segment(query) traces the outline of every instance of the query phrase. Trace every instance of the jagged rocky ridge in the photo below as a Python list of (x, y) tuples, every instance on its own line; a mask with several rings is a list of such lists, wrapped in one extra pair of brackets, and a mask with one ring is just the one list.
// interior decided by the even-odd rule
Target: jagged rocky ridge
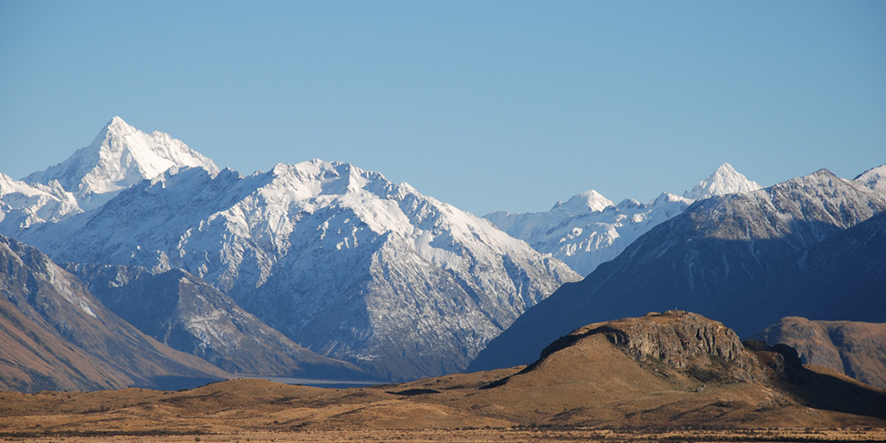
[(285, 376), (321, 380), (365, 380), (370, 378), (353, 364), (321, 356), (298, 345), (241, 308), (231, 299), (199, 278), (178, 268), (153, 275), (144, 268), (107, 265), (68, 264), (65, 268), (87, 284), (90, 291), (106, 306), (138, 329), (172, 348), (198, 356), (233, 374)]
[(497, 211), (483, 216), (511, 235), (525, 241), (540, 252), (548, 253), (564, 262), (581, 275), (587, 275), (601, 264), (614, 258), (637, 238), (657, 225), (681, 213), (695, 201), (718, 195), (749, 192), (759, 189), (759, 185), (739, 173), (728, 163), (724, 163), (710, 176), (682, 195), (664, 193), (649, 203), (643, 204), (629, 198), (616, 205), (594, 190), (573, 196), (566, 203), (558, 202), (549, 212), (533, 213), (512, 213)]
[(195, 356), (176, 351), (145, 335), (113, 313), (92, 296), (78, 279), (62, 269), (37, 249), (0, 235), (0, 357), (0, 388), (5, 389), (32, 392), (49, 389), (58, 390), (82, 390), (113, 389), (137, 386), (168, 389), (199, 385), (210, 381), (224, 379), (230, 375)]
[[(817, 244), (886, 210), (882, 196), (854, 181), (840, 179), (824, 169), (815, 173), (747, 194), (735, 194), (698, 201), (682, 214), (657, 226), (634, 242), (616, 259), (602, 265), (581, 282), (563, 285), (555, 294), (527, 312), (504, 333), (490, 343), (468, 369), (477, 370), (525, 364), (533, 360), (547, 343), (581, 325), (606, 319), (639, 315), (648, 310), (686, 309), (719, 319), (741, 334), (752, 334), (783, 317), (810, 310), (820, 313), (854, 313), (886, 319), (881, 295), (852, 292), (839, 301), (819, 292), (814, 298), (792, 291), (766, 291), (759, 288), (776, 287), (775, 281), (796, 285), (798, 280), (781, 280), (777, 270), (787, 262), (796, 262)], [(859, 287), (871, 287), (869, 282), (861, 282)]]
[(190, 148), (182, 142), (160, 132), (147, 134), (129, 125), (119, 117), (114, 117), (99, 133), (91, 144), (78, 150), (66, 160), (43, 171), (33, 173), (18, 181), (0, 172), (0, 233), (16, 238), (24, 230), (34, 228), (45, 223), (53, 223), (74, 215), (97, 208), (125, 189), (145, 179), (152, 179), (172, 168), (200, 167), (214, 174), (219, 170), (212, 161)]
[(6, 174), (0, 173), (0, 233), (12, 236), (19, 234), (23, 230), (39, 224), (56, 222), (68, 216), (83, 212), (72, 194), (64, 190), (58, 182), (52, 182), (48, 185), (36, 184), (30, 184), (20, 181), (14, 180)]

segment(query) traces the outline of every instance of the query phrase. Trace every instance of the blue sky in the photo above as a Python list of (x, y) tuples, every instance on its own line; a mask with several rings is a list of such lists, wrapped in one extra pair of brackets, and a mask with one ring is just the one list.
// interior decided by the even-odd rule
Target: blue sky
[(372, 2), (30, 1), (0, 1), (0, 171), (17, 178), (59, 162), (90, 141), (115, 114), (143, 131), (163, 130), (224, 166), (246, 173), (314, 158), (345, 161), (415, 186), (419, 191), (480, 215), (493, 210), (538, 211), (591, 188), (616, 201), (630, 197), (646, 202), (663, 191), (681, 193), (726, 161), (753, 180), (769, 185), (825, 167), (847, 179), (886, 162), (886, 1), (649, 2), (387, 1)]

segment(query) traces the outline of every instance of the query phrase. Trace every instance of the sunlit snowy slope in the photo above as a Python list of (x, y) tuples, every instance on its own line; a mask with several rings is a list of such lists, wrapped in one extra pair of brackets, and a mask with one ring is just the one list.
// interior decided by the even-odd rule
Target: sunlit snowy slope
[(23, 230), (45, 223), (54, 223), (67, 217), (97, 208), (121, 191), (143, 180), (155, 178), (170, 169), (190, 166), (201, 167), (214, 174), (219, 171), (212, 161), (166, 134), (158, 132), (147, 134), (130, 126), (119, 117), (114, 117), (99, 133), (90, 145), (78, 150), (65, 161), (19, 180), (0, 173), (0, 233), (15, 237)]

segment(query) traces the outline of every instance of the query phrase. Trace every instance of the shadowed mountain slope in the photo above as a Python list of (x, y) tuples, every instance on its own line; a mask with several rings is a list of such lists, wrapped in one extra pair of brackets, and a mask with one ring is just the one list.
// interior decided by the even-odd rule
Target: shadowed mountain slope
[(803, 364), (813, 364), (825, 367), (873, 386), (886, 390), (886, 323), (872, 323), (845, 321), (813, 321), (800, 317), (787, 317), (767, 328), (759, 337), (770, 345), (785, 344), (797, 350)]
[(102, 305), (75, 277), (62, 269), (36, 249), (0, 235), (0, 309), (0, 387), (19, 391), (115, 389), (134, 385), (158, 388), (193, 386), (209, 381), (227, 378), (229, 374), (197, 357), (174, 350), (143, 334)]
[(197, 277), (177, 268), (155, 275), (143, 268), (106, 265), (67, 264), (66, 268), (87, 284), (91, 292), (109, 308), (138, 329), (175, 349), (198, 356), (232, 373), (239, 374), (325, 379), (365, 380), (371, 378), (352, 364), (321, 356), (298, 345), (241, 308), (231, 299)]

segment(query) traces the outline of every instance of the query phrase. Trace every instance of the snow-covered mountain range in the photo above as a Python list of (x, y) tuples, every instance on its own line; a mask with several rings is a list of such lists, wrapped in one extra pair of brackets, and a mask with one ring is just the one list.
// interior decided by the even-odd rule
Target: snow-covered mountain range
[(547, 253), (564, 262), (581, 275), (587, 275), (602, 263), (613, 259), (637, 238), (657, 225), (685, 211), (694, 201), (718, 195), (749, 192), (762, 188), (756, 182), (749, 180), (725, 162), (711, 175), (680, 196), (664, 192), (651, 202), (644, 204), (632, 199), (625, 200), (616, 205), (597, 192), (592, 190), (574, 196), (564, 203), (558, 202), (549, 212), (529, 213), (511, 213), (499, 211), (488, 214), (484, 217), (509, 234), (525, 241), (538, 251)]
[[(124, 169), (110, 166), (122, 151), (135, 160), (151, 157), (144, 152), (177, 153), (167, 147), (184, 145), (156, 132), (149, 139), (163, 149), (142, 142), (146, 139), (116, 117), (93, 144), (101, 158), (93, 169), (68, 166), (82, 164), (83, 150), (38, 177), (51, 183), (80, 183), (68, 191), (88, 202), (96, 202), (99, 189), (118, 194), (96, 209), (67, 216), (56, 222), (20, 228), (15, 235), (49, 253), (56, 261), (142, 266), (156, 273), (182, 267), (233, 298), (240, 306), (300, 344), (320, 354), (354, 362), (377, 376), (394, 380), (460, 371), (490, 341), (526, 310), (556, 290), (563, 283), (581, 278), (565, 264), (542, 254), (496, 228), (488, 221), (421, 194), (409, 185), (392, 183), (379, 173), (361, 170), (353, 165), (315, 160), (292, 165), (278, 164), (272, 170), (245, 177), (231, 170), (216, 171), (210, 162), (188, 167), (189, 159), (202, 157), (170, 158), (172, 166), (160, 175), (120, 190), (130, 175), (96, 174), (95, 169), (117, 172)], [(149, 167), (128, 167), (147, 177)]]
[(22, 230), (39, 224), (56, 222), (68, 216), (83, 212), (80, 208), (72, 193), (66, 192), (56, 180), (47, 185), (36, 183), (31, 184), (13, 179), (6, 174), (0, 173), (0, 232), (10, 235), (14, 235)]
[(54, 223), (67, 217), (98, 208), (123, 190), (146, 179), (153, 179), (171, 168), (200, 167), (214, 174), (219, 170), (212, 161), (167, 134), (159, 132), (147, 134), (129, 125), (119, 117), (114, 117), (99, 133), (91, 144), (78, 150), (66, 160), (43, 171), (35, 172), (20, 180), (15, 180), (0, 171), (0, 232), (13, 236), (23, 230), (45, 223)]
[(871, 169), (861, 174), (855, 178), (855, 181), (870, 189), (876, 191), (886, 199), (886, 164), (879, 166)]

